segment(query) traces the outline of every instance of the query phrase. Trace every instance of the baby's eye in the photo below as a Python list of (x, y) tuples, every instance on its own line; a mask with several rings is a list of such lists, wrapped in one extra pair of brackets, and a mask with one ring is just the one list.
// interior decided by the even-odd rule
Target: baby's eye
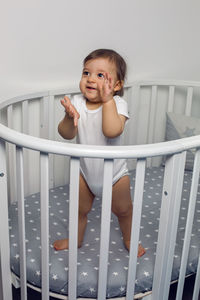
[(98, 73), (97, 77), (98, 76), (100, 78), (104, 78), (104, 74), (102, 73)]
[(90, 75), (89, 74), (89, 72), (87, 71), (83, 71), (83, 75), (86, 76)]

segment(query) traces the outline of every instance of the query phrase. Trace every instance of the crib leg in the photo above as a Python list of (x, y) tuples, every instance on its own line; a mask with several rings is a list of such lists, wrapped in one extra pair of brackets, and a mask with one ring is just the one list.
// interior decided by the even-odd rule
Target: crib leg
[(15, 276), (12, 272), (11, 274), (12, 282), (13, 286), (17, 289), (21, 287), (20, 283), (20, 279), (16, 277), (16, 274)]

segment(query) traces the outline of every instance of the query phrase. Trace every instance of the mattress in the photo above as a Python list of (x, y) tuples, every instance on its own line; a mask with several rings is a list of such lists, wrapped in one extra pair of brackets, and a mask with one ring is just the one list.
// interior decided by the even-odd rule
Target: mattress
[[(164, 171), (163, 167), (155, 167), (146, 169), (143, 206), (140, 233), (140, 240), (142, 244), (146, 249), (146, 254), (137, 260), (137, 272), (135, 284), (135, 294), (144, 293), (151, 291), (152, 286), (159, 222), (163, 179)], [(49, 204), (50, 244), (49, 248), (50, 262), (50, 290), (55, 293), (66, 295), (68, 288), (68, 250), (59, 251), (55, 251), (52, 244), (56, 239), (61, 239), (68, 236), (68, 216), (69, 194), (69, 187), (66, 185), (49, 190), (50, 199)], [(95, 198), (92, 209), (88, 216), (88, 223), (82, 247), (78, 251), (77, 276), (77, 297), (90, 298), (97, 298), (100, 238), (101, 198)], [(26, 253), (27, 255), (27, 279), (30, 284), (41, 288), (41, 260), (40, 256), (41, 252), (40, 227), (40, 194), (36, 193), (25, 198)], [(111, 226), (108, 269), (107, 291), (106, 298), (119, 297), (123, 297), (126, 293), (126, 284), (128, 269), (129, 253), (124, 247), (118, 221), (115, 215), (111, 215)], [(184, 181), (181, 206), (173, 266), (172, 277), (172, 282), (178, 278), (185, 228), (192, 173), (187, 170), (184, 175)], [(196, 272), (197, 264), (200, 248), (200, 185), (199, 187), (189, 255), (186, 274), (189, 275)], [(11, 249), (11, 268), (13, 273), (19, 276), (19, 247), (18, 236), (17, 203), (13, 203), (9, 208), (10, 243)], [(134, 190), (135, 172), (130, 173), (132, 197)]]

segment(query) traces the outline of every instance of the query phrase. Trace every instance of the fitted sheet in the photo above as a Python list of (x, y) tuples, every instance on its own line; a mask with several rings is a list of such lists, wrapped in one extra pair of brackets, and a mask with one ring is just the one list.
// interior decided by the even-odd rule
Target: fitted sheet
[[(146, 293), (152, 289), (153, 273), (155, 259), (162, 191), (164, 167), (155, 167), (146, 169), (142, 217), (140, 231), (140, 240), (142, 244), (146, 249), (146, 254), (137, 260), (137, 272), (135, 284), (135, 294)], [(68, 287), (68, 250), (59, 251), (55, 251), (52, 244), (56, 239), (64, 238), (68, 236), (68, 219), (69, 187), (66, 185), (49, 190), (50, 199), (49, 204), (50, 244), (49, 248), (50, 260), (50, 290), (55, 293), (66, 295)], [(82, 247), (78, 251), (77, 276), (77, 297), (93, 298), (97, 297), (100, 237), (101, 198), (95, 198), (92, 209), (88, 216), (88, 223)], [(29, 283), (37, 287), (41, 287), (41, 270), (40, 266), (41, 262), (40, 256), (41, 252), (40, 227), (40, 195), (36, 193), (25, 198), (26, 249), (27, 259), (27, 279)], [(111, 227), (108, 272), (107, 298), (118, 297), (123, 297), (126, 293), (126, 284), (128, 269), (129, 253), (124, 247), (118, 221), (115, 215), (111, 215)], [(186, 170), (184, 177), (184, 183), (182, 195), (181, 209), (178, 228), (172, 275), (171, 281), (178, 279), (187, 212), (192, 173)], [(186, 274), (188, 275), (196, 272), (197, 265), (200, 248), (200, 187), (199, 187), (194, 221), (189, 255)], [(19, 276), (19, 251), (18, 232), (17, 209), (17, 203), (13, 203), (9, 208), (10, 243), (11, 249), (11, 268), (13, 273)], [(132, 197), (134, 192), (135, 173), (133, 170), (130, 174)]]

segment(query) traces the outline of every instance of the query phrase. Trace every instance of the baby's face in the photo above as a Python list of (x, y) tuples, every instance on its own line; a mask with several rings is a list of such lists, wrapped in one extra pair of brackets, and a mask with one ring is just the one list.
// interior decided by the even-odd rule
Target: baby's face
[(116, 83), (118, 82), (117, 77), (116, 67), (114, 63), (105, 58), (96, 58), (98, 59), (93, 59), (86, 62), (83, 69), (82, 76), (80, 82), (80, 89), (82, 93), (88, 101), (95, 103), (100, 103), (101, 101), (99, 90), (102, 86), (104, 82), (106, 72), (112, 78), (113, 86), (112, 90), (113, 96), (116, 89)]

